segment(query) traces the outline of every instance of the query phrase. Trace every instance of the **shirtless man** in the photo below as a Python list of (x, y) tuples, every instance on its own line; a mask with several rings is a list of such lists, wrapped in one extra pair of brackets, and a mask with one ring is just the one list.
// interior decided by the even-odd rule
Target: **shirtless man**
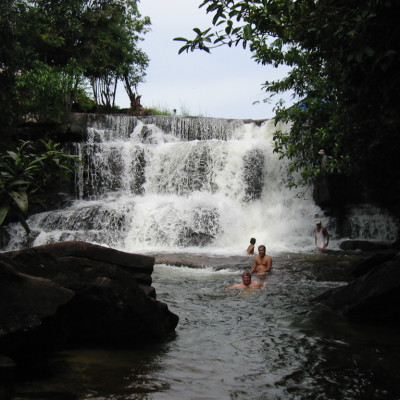
[(255, 257), (253, 265), (250, 271), (250, 273), (258, 276), (263, 275), (264, 275), (271, 270), (272, 264), (272, 259), (270, 256), (266, 254), (266, 247), (263, 245), (259, 245), (258, 250), (259, 254)]
[(257, 289), (262, 287), (263, 283), (259, 281), (252, 281), (252, 279), (251, 275), (249, 271), (245, 271), (242, 275), (242, 283), (230, 286), (229, 288), (240, 288), (247, 289), (245, 288)]
[(250, 244), (247, 249), (247, 254), (250, 255), (254, 254), (254, 247), (256, 246), (254, 246), (256, 242), (256, 239), (255, 238), (251, 238), (250, 240)]
[(329, 234), (325, 227), (322, 226), (322, 224), (321, 220), (317, 220), (319, 221), (316, 221), (316, 226), (314, 230), (315, 240), (315, 244), (318, 250), (320, 251), (324, 251), (325, 247), (327, 247), (329, 243)]

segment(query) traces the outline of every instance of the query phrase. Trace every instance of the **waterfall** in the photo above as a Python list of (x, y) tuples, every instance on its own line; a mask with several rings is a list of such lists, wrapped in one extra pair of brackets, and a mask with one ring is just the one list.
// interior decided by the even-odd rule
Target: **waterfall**
[[(82, 160), (76, 175), (77, 199), (69, 206), (61, 210), (41, 213), (31, 216), (28, 221), (34, 236), (33, 245), (70, 240), (84, 240), (132, 252), (173, 252), (177, 251), (238, 254), (244, 252), (252, 236), (257, 239), (256, 245), (265, 244), (269, 252), (314, 250), (313, 230), (316, 216), (323, 219), (324, 224), (334, 226), (335, 221), (329, 220), (312, 200), (312, 188), (287, 188), (290, 181), (287, 162), (273, 152), (273, 132), (277, 129), (272, 120), (259, 123), (209, 118), (152, 116), (146, 117), (89, 115), (87, 141), (75, 144), (76, 152)], [(365, 233), (360, 225), (361, 217), (353, 212), (354, 225), (361, 236), (391, 240), (392, 231), (387, 229), (387, 222), (380, 219)], [(24, 232), (18, 224), (11, 224), (8, 228), (12, 239), (7, 249), (22, 247)]]

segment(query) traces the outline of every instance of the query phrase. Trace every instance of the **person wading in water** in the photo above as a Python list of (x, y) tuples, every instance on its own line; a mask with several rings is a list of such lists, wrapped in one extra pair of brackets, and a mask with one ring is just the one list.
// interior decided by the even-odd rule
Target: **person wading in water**
[(256, 240), (255, 238), (251, 238), (250, 240), (250, 244), (247, 249), (247, 254), (250, 255), (254, 254), (254, 251)]
[(271, 270), (272, 266), (272, 258), (268, 255), (266, 253), (266, 248), (263, 244), (258, 247), (258, 252), (259, 254), (255, 256), (254, 262), (250, 272), (253, 275), (262, 276), (264, 275)]
[(252, 277), (249, 271), (245, 271), (242, 275), (242, 283), (233, 285), (228, 288), (231, 289), (236, 288), (241, 289), (241, 288), (245, 289), (247, 288), (256, 289), (263, 287), (263, 283), (259, 281), (252, 281)]
[(316, 226), (314, 230), (315, 240), (315, 244), (318, 250), (322, 251), (328, 246), (329, 242), (329, 234), (326, 229), (322, 225), (322, 224), (321, 220), (317, 220), (319, 221), (316, 221)]

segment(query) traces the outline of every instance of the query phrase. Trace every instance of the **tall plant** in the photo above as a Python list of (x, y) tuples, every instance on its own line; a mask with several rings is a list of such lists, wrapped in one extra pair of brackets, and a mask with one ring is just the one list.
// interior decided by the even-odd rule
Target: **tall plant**
[(22, 141), (16, 149), (7, 151), (0, 155), (0, 227), (8, 219), (12, 219), (17, 218), (24, 227), (27, 233), (31, 232), (26, 220), (28, 214), (29, 200), (34, 201), (43, 202), (43, 195), (48, 191), (59, 185), (60, 181), (68, 181), (75, 168), (77, 157), (65, 153), (61, 150), (60, 145), (51, 141), (40, 140), (37, 144), (31, 141)]

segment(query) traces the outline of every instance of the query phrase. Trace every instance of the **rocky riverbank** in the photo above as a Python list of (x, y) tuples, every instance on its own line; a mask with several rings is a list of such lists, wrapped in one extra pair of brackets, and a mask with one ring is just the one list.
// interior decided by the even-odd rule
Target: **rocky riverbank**
[(154, 261), (153, 257), (131, 254), (104, 247), (82, 242), (62, 242), (0, 254), (0, 359), (0, 378), (8, 380), (19, 363), (29, 362), (54, 350), (73, 345), (94, 344), (109, 346), (123, 345), (138, 346), (144, 342), (165, 340), (174, 331), (178, 321), (178, 316), (171, 312), (166, 304), (156, 300), (155, 289), (151, 286)]
[(332, 289), (313, 299), (313, 300), (324, 304), (334, 311), (343, 316), (357, 322), (377, 324), (391, 326), (396, 328), (400, 327), (400, 288), (400, 250), (398, 244), (391, 245), (357, 240), (353, 241), (347, 240), (339, 246), (346, 251), (363, 251), (367, 256), (352, 267), (352, 278), (346, 286)]

